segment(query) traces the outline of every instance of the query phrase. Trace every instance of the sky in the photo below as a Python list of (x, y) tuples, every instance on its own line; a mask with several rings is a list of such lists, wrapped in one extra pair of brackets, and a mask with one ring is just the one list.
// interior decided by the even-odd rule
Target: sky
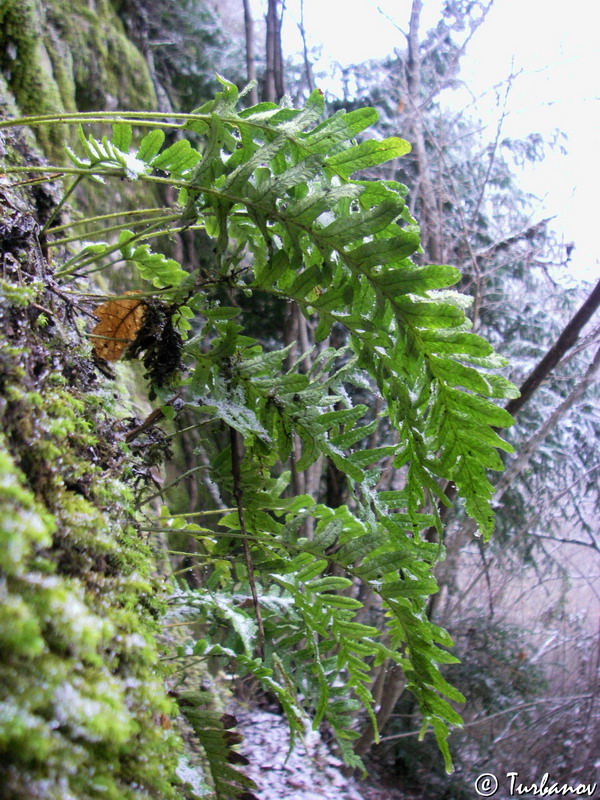
[[(548, 149), (544, 162), (521, 170), (519, 178), (522, 187), (536, 196), (533, 222), (553, 216), (552, 227), (563, 242), (575, 242), (570, 269), (575, 277), (592, 281), (600, 279), (600, 248), (597, 244), (600, 176), (600, 4), (589, 0), (569, 0), (568, 4), (543, 0), (496, 0), (487, 18), (474, 36), (463, 59), (460, 77), (470, 91), (447, 92), (444, 100), (455, 111), (479, 97), (471, 115), (482, 120), (490, 139), (495, 138), (498, 115), (496, 87), (511, 74), (517, 75), (509, 92), (503, 135), (517, 139), (535, 131), (551, 142), (559, 130), (566, 154), (558, 147)], [(398, 29), (407, 30), (411, 0), (304, 0), (304, 21), (309, 47), (321, 46), (322, 58), (315, 63), (315, 71), (328, 73), (331, 60), (346, 64), (385, 57), (397, 47), (404, 49), (406, 42)], [(283, 36), (284, 51), (289, 54), (302, 48), (297, 23), (300, 19), (300, 0), (287, 0)], [(423, 32), (437, 21), (442, 0), (424, 0), (421, 28)], [(319, 87), (335, 92), (336, 84), (321, 77)], [(262, 14), (265, 0), (255, 0), (256, 15)]]

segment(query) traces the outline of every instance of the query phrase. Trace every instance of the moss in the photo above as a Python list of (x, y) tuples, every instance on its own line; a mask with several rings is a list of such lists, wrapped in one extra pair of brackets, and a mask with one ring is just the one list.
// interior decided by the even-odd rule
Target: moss
[[(0, 299), (0, 329), (4, 344), (0, 357), (0, 796), (18, 800), (35, 797), (62, 800), (137, 800), (178, 798), (175, 774), (181, 747), (177, 736), (162, 722), (175, 711), (165, 692), (156, 639), (164, 606), (160, 582), (154, 576), (154, 555), (137, 532), (133, 510), (133, 490), (121, 479), (133, 457), (120, 441), (114, 411), (122, 400), (103, 388), (76, 334), (68, 339), (72, 324), (61, 301), (44, 289), (37, 300), (54, 311), (48, 329), (40, 330), (31, 324), (38, 312), (30, 303), (12, 303), (13, 291), (33, 283), (36, 258), (28, 258), (27, 241), (20, 244), (18, 269), (10, 259), (3, 280), (14, 283)], [(33, 254), (36, 244), (33, 233), (29, 245)]]
[[(105, 0), (51, 0), (43, 3), (38, 0), (5, 0), (0, 6), (0, 67), (10, 91), (22, 113), (28, 115), (59, 113), (63, 111), (142, 108), (148, 109), (156, 106), (156, 96), (145, 58), (126, 37), (122, 24), (110, 3)], [(63, 146), (68, 135), (61, 126), (41, 126), (36, 129), (36, 135), (46, 155), (53, 160), (63, 160)]]
[[(60, 796), (65, 785), (75, 798), (97, 797), (100, 785), (108, 798), (174, 797), (170, 781), (175, 764), (175, 743), (171, 734), (156, 724), (157, 715), (170, 713), (173, 707), (164, 694), (160, 673), (156, 671), (157, 653), (152, 634), (156, 628), (156, 619), (139, 614), (148, 596), (156, 595), (150, 553), (129, 528), (123, 537), (109, 535), (107, 517), (82, 497), (64, 492), (56, 496), (55, 514), (49, 514), (46, 504), (37, 500), (3, 442), (0, 456), (2, 515), (0, 522), (0, 562), (3, 578), (0, 599), (0, 686), (0, 748), (3, 763), (11, 762), (3, 777), (12, 797), (30, 797), (31, 788), (41, 781), (49, 788), (45, 797)], [(51, 576), (35, 569), (34, 556), (44, 552), (55, 556), (59, 573)], [(97, 555), (93, 562), (64, 561), (66, 541), (70, 550), (88, 547)], [(118, 553), (118, 568), (93, 571), (91, 562), (98, 566), (98, 553)]]
[(121, 23), (110, 2), (98, 0), (91, 4), (82, 0), (51, 0), (47, 5), (47, 30), (51, 31), (47, 38), (50, 56), (54, 70), (65, 92), (71, 93), (65, 100), (81, 111), (120, 108), (151, 108), (156, 106), (156, 96), (144, 57), (126, 36)]
[[(41, 21), (43, 17), (42, 6), (35, 0), (5, 0), (0, 7), (0, 68), (7, 78), (8, 85), (21, 111), (26, 114), (40, 114), (55, 113), (64, 110), (59, 88), (51, 72), (49, 56), (44, 43)], [(62, 139), (59, 129), (39, 128), (38, 138), (45, 150), (50, 151), (59, 147)]]
[[(175, 707), (164, 691), (165, 674), (157, 644), (165, 608), (162, 582), (155, 576), (155, 556), (135, 527), (133, 476), (140, 477), (140, 466), (123, 440), (124, 416), (146, 416), (149, 410), (139, 400), (140, 376), (120, 364), (116, 383), (97, 378), (75, 309), (47, 289), (50, 264), (40, 268), (40, 253), (34, 224), (16, 245), (0, 240), (3, 263), (0, 305), (0, 797), (54, 800), (185, 798), (198, 796), (179, 787), (177, 773), (186, 783), (189, 770), (181, 772), (181, 742), (169, 725)], [(93, 108), (151, 108), (156, 104), (153, 90), (143, 57), (127, 39), (111, 3), (106, 0), (3, 0), (0, 4), (0, 116)], [(50, 183), (23, 187), (19, 196), (5, 190), (0, 222), (35, 212), (35, 223), (43, 222), (59, 198)], [(11, 165), (44, 163), (30, 130), (0, 134), (0, 158)], [(60, 160), (68, 129), (57, 126), (54, 131), (35, 130), (48, 158)], [(140, 186), (119, 185), (108, 202), (139, 205)], [(78, 199), (82, 206), (100, 201), (90, 193)], [(199, 785), (197, 770), (189, 781)], [(41, 315), (39, 305), (51, 311)]]
[(35, 299), (41, 290), (41, 285), (38, 281), (26, 286), (16, 286), (8, 281), (0, 280), (0, 292), (9, 304), (19, 306), (27, 306)]

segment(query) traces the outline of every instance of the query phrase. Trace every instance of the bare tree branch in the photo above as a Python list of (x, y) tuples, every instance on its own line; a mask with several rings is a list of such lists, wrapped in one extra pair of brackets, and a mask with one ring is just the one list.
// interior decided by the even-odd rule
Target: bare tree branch
[(506, 406), (506, 410), (514, 416), (531, 397), (569, 349), (575, 345), (582, 329), (591, 318), (600, 305), (600, 280), (591, 293), (567, 325), (555, 343), (522, 384), (520, 388), (520, 397), (510, 401)]
[(417, 159), (423, 207), (422, 211), (423, 217), (422, 233), (427, 235), (424, 244), (432, 261), (440, 264), (442, 260), (442, 254), (439, 218), (434, 190), (431, 180), (429, 162), (425, 141), (424, 130), (421, 116), (419, 112), (421, 89), (421, 60), (419, 34), (419, 26), (422, 7), (422, 0), (413, 0), (411, 11), (408, 39), (408, 55), (406, 67), (406, 75), (408, 90), (408, 98), (413, 109), (412, 134)]
[(308, 56), (308, 51), (306, 33), (304, 22), (304, 0), (301, 0), (300, 7), (300, 22), (298, 26), (301, 35), (303, 46), (304, 72), (309, 92), (313, 91), (315, 87), (312, 65)]
[[(559, 697), (554, 696), (516, 705), (484, 717), (466, 723), (461, 727), (465, 728), (474, 727), (488, 722), (493, 719), (518, 711), (524, 711), (536, 706), (557, 704), (560, 706), (565, 706), (570, 707), (575, 700), (588, 700), (594, 698), (591, 693)], [(421, 729), (413, 731), (382, 737), (380, 741), (383, 742), (391, 741), (418, 736), (421, 734)]]
[(510, 486), (527, 466), (533, 454), (541, 443), (564, 415), (582, 396), (593, 381), (600, 368), (600, 348), (596, 353), (583, 379), (579, 381), (562, 403), (560, 403), (554, 411), (527, 442), (521, 446), (517, 457), (504, 472), (496, 487), (493, 500), (498, 503)]

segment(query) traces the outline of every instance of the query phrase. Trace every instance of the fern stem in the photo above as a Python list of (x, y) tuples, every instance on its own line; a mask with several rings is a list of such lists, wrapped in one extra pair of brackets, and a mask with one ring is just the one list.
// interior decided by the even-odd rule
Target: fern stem
[(37, 115), (3, 120), (0, 123), (0, 129), (14, 127), (25, 126), (29, 127), (54, 122), (60, 124), (85, 124), (118, 122), (125, 123), (132, 120), (136, 125), (150, 124), (163, 125), (170, 127), (181, 127), (164, 121), (166, 119), (177, 119), (185, 121), (210, 121), (211, 114), (163, 113), (156, 111), (95, 111), (90, 114), (89, 112), (71, 112), (56, 114)]
[(56, 226), (47, 231), (48, 234), (55, 234), (63, 230), (85, 224), (89, 224), (119, 217), (125, 217), (146, 214), (158, 214), (170, 210), (163, 207), (155, 207), (157, 208), (136, 209), (127, 211), (115, 212), (108, 214), (99, 215), (91, 217), (87, 217)]
[(243, 545), (248, 574), (248, 578), (250, 586), (258, 629), (259, 641), (258, 647), (260, 656), (263, 662), (265, 661), (265, 635), (263, 623), (254, 577), (254, 569), (249, 546), (245, 521), (243, 503), (243, 494), (241, 486), (241, 452), (239, 434), (234, 428), (230, 426), (230, 435), (232, 470), (233, 488), (233, 494), (236, 501), (241, 533), (243, 537)]
[[(202, 511), (182, 513), (176, 514), (172, 514), (166, 515), (166, 518), (172, 519), (184, 517), (206, 516), (224, 514), (233, 512), (237, 510), (237, 508), (231, 507), (232, 508), (214, 509)], [(190, 427), (196, 427), (195, 425)], [(181, 430), (187, 430), (186, 428)]]
[[(72, 274), (76, 270), (82, 269), (98, 261), (99, 257), (105, 257), (119, 250), (124, 246), (134, 242), (153, 229), (160, 225), (162, 220), (159, 220), (145, 230), (137, 234), (133, 234), (126, 242), (121, 242), (114, 245), (101, 254), (97, 254), (89, 257), (79, 264), (76, 263), (82, 254), (80, 252), (66, 262), (63, 268), (55, 273), (55, 279)], [(105, 268), (104, 266), (98, 269)]]
[[(207, 536), (214, 537), (237, 538), (241, 539), (245, 538), (251, 541), (255, 541), (265, 544), (273, 544), (273, 541), (248, 534), (236, 533), (229, 531), (214, 531), (205, 527), (198, 530), (190, 530), (186, 528), (163, 527), (157, 526), (144, 526), (142, 525), (138, 527), (142, 531), (152, 533), (185, 533), (193, 538), (206, 538)], [(286, 548), (289, 543), (285, 543)], [(237, 511), (236, 507), (233, 511)]]
[(60, 239), (54, 240), (47, 243), (51, 247), (63, 245), (76, 241), (106, 234), (116, 231), (124, 229), (129, 225), (147, 225), (155, 223), (169, 222), (180, 219), (181, 214), (172, 214), (143, 218), (138, 220), (126, 222), (93, 231), (88, 233), (84, 232)]
[(49, 226), (63, 207), (66, 202), (79, 184), (83, 179), (84, 175), (77, 175), (74, 179), (70, 186), (63, 195), (59, 202), (52, 211), (48, 219), (40, 231), (41, 235), (45, 234)]
[[(54, 115), (44, 115), (3, 120), (0, 124), (0, 129), (23, 126), (32, 127), (48, 124), (65, 124), (69, 125), (76, 124), (105, 124), (113, 122), (130, 123), (142, 127), (154, 127), (158, 126), (170, 128), (181, 128), (180, 124), (165, 121), (148, 111), (148, 118), (134, 116), (143, 112), (127, 112), (129, 119), (119, 117), (113, 112), (94, 112), (93, 115), (78, 115), (74, 114)], [(203, 121), (207, 120), (205, 116), (198, 118)], [(187, 115), (172, 115), (183, 118)]]
[[(185, 427), (165, 436), (165, 439), (173, 438), (178, 435), (191, 430), (197, 429), (217, 420), (216, 416), (199, 423)], [(188, 516), (214, 514), (219, 513), (223, 513), (223, 509), (216, 509), (211, 511), (195, 512), (189, 514), (169, 515), (169, 519), (175, 516)], [(236, 509), (226, 509), (226, 511), (232, 511)]]
[(128, 293), (120, 295), (98, 294), (82, 292), (67, 289), (63, 290), (65, 294), (89, 299), (91, 301), (124, 300), (153, 298), (156, 296), (171, 291), (171, 287), (167, 288), (157, 289), (147, 292)]

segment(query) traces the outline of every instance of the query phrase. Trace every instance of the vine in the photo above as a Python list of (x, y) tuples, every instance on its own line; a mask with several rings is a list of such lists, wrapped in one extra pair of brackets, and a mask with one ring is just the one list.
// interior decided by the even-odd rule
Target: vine
[[(182, 408), (198, 417), (198, 426), (217, 419), (229, 432), (204, 468), (233, 509), (209, 509), (205, 527), (164, 508), (160, 518), (144, 517), (147, 531), (184, 532), (202, 545), (209, 587), (178, 592), (173, 603), (186, 618), (225, 620), (228, 632), (224, 640), (199, 640), (175, 654), (183, 663), (215, 656), (230, 659), (278, 697), (294, 732), (301, 732), (305, 710), (312, 713), (314, 726), (325, 720), (334, 733), (347, 765), (362, 766), (352, 747), (357, 707), (363, 706), (376, 728), (371, 671), (386, 660), (402, 669), (423, 716), (423, 729), (432, 728), (449, 771), (448, 728), (462, 721), (452, 704), (465, 700), (443, 677), (439, 667), (454, 662), (449, 635), (426, 618), (427, 599), (438, 589), (431, 570), (444, 553), (438, 503), (446, 503), (443, 482), (454, 482), (467, 512), (487, 540), (494, 526), (487, 469), (503, 469), (497, 449), (512, 450), (496, 431), (513, 420), (493, 399), (517, 397), (517, 389), (495, 371), (505, 364), (485, 340), (469, 331), (468, 298), (451, 289), (461, 274), (446, 265), (416, 266), (410, 257), (419, 251), (419, 230), (406, 205), (406, 187), (392, 180), (372, 181), (353, 178), (358, 172), (406, 154), (411, 146), (399, 138), (356, 140), (378, 117), (369, 107), (323, 119), (324, 97), (315, 90), (301, 110), (266, 102), (240, 112), (238, 88), (222, 78), (218, 96), (191, 114), (101, 113), (49, 115), (4, 121), (0, 125), (77, 124), (81, 153), (66, 149), (73, 166), (11, 167), (4, 172), (74, 175), (60, 206), (81, 181), (137, 180), (176, 188), (177, 204), (51, 224), (42, 232), (45, 246), (73, 253), (53, 276), (61, 291), (76, 293), (91, 273), (128, 262), (149, 289), (104, 300), (135, 311), (136, 324), (111, 334), (99, 306), (103, 332), (91, 335), (97, 355), (143, 356), (159, 415), (172, 420)], [(315, 326), (313, 353), (289, 366), (291, 348), (267, 349), (245, 332), (243, 312), (235, 299), (257, 292), (295, 303)], [(349, 503), (332, 509), (307, 495), (289, 497), (290, 470), (305, 471), (322, 455), (345, 476), (351, 489)], [(187, 229), (203, 229), (215, 245), (211, 270), (188, 272), (174, 259), (152, 250), (148, 240)], [(364, 607), (355, 589), (359, 583), (375, 594), (386, 613), (385, 631), (361, 622)], [(386, 462), (405, 476), (402, 490), (377, 490)], [(370, 447), (371, 436), (387, 421), (397, 432), (397, 444)], [(354, 403), (357, 393), (384, 398), (386, 411), (374, 415), (369, 403)], [(81, 125), (112, 122), (112, 137), (85, 135)], [(347, 345), (336, 349), (326, 343), (334, 326), (347, 331)], [(421, 533), (434, 525), (441, 542), (429, 543)], [(134, 127), (151, 128), (133, 148)], [(118, 338), (124, 347), (99, 347), (98, 342)], [(164, 128), (180, 137), (166, 148)], [(222, 305), (223, 287), (233, 305)]]

